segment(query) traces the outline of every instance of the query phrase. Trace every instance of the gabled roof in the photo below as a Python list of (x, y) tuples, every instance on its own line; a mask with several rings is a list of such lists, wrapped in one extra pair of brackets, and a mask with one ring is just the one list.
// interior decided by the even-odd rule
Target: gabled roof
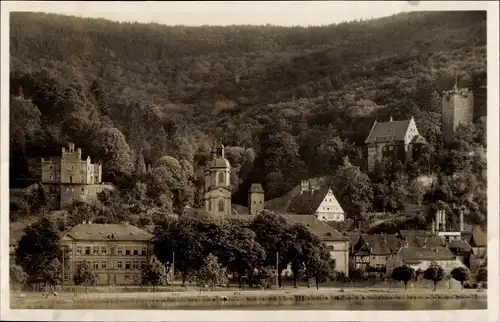
[(388, 255), (396, 252), (402, 245), (404, 241), (399, 238), (395, 236), (377, 235), (373, 235), (363, 234), (359, 241), (361, 250), (363, 244), (367, 246), (370, 251), (369, 253), (372, 255)]
[[(314, 189), (313, 191), (306, 191), (294, 197), (290, 203), (286, 212), (288, 213), (303, 214), (314, 214), (318, 209), (321, 204), (331, 189), (327, 186), (323, 186), (318, 189)], [(335, 198), (335, 196), (332, 197)]]
[(379, 123), (375, 121), (374, 125), (368, 136), (365, 141), (366, 144), (373, 143), (383, 142), (398, 141), (403, 141), (406, 133), (412, 119), (399, 121), (381, 122)]
[(249, 192), (254, 193), (264, 193), (264, 190), (261, 184), (255, 183), (253, 183), (250, 188), (249, 191)]
[(438, 247), (436, 251), (429, 248), (413, 247), (407, 247), (405, 248), (401, 248), (399, 255), (402, 260), (407, 263), (418, 263), (425, 260), (433, 261), (446, 260), (453, 260), (454, 256), (448, 248), (444, 247)]
[(446, 245), (445, 241), (440, 237), (432, 236), (427, 237), (419, 236), (415, 236), (415, 243), (417, 247), (426, 247), (430, 248), (441, 247), (445, 247)]
[(361, 233), (355, 233), (350, 232), (346, 233), (346, 235), (349, 240), (350, 249), (354, 251), (354, 247), (358, 242), (361, 236)]
[(122, 223), (124, 224), (79, 224), (63, 234), (63, 237), (68, 237), (74, 240), (80, 240), (103, 241), (108, 240), (108, 236), (113, 236), (114, 240), (123, 241), (148, 241), (152, 239), (153, 235), (130, 224)]
[(486, 247), (487, 245), (487, 234), (484, 232), (479, 228), (475, 228), (472, 233), (469, 243), (472, 247)]
[(411, 143), (420, 144), (425, 144), (426, 142), (425, 138), (423, 136), (419, 135), (415, 136), (411, 141)]
[(345, 236), (327, 224), (321, 221), (312, 215), (301, 215), (285, 214), (287, 215), (282, 215), (287, 221), (290, 224), (301, 223), (310, 228), (314, 234), (315, 234), (319, 237), (321, 241), (348, 241), (349, 239)]
[(457, 252), (464, 253), (468, 253), (472, 251), (472, 247), (466, 242), (462, 240), (450, 240), (452, 241), (448, 242), (447, 247), (454, 253), (459, 253)]
[(286, 212), (288, 213), (305, 214), (314, 214), (329, 191), (329, 187), (322, 187), (313, 191), (305, 191), (299, 194), (293, 198)]

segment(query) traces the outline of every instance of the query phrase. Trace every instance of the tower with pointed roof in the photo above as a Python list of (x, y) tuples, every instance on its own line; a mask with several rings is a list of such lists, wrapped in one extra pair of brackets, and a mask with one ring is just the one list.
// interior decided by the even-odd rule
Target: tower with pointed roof
[(457, 128), (461, 124), (472, 123), (474, 118), (474, 96), (472, 91), (467, 88), (459, 88), (457, 79), (455, 75), (455, 83), (452, 89), (448, 91), (444, 91), (442, 97), (442, 129), (443, 137), (445, 142), (450, 142), (453, 138)]
[(225, 217), (230, 216), (232, 212), (231, 197), (231, 185), (230, 181), (231, 167), (229, 161), (225, 158), (223, 145), (217, 142), (212, 149), (212, 159), (206, 164), (205, 171), (204, 207), (206, 212), (217, 217)]
[(264, 209), (265, 194), (264, 190), (261, 185), (257, 183), (253, 183), (250, 188), (248, 192), (248, 205), (249, 213), (252, 215), (256, 215), (261, 211)]

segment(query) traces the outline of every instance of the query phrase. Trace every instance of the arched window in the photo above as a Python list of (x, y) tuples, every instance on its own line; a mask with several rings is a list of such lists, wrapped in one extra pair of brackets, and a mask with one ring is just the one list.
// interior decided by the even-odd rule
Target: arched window
[(218, 208), (219, 212), (223, 212), (224, 210), (224, 200), (220, 199), (218, 203)]
[(224, 182), (224, 173), (220, 172), (218, 176), (220, 177), (218, 179), (219, 183), (219, 184), (223, 184)]
[(210, 199), (208, 202), (208, 210), (211, 211), (212, 209), (212, 202)]

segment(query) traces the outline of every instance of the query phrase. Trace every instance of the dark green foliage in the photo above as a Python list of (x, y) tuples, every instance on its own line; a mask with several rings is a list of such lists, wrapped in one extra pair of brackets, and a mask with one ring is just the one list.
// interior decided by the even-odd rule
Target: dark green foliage
[(436, 264), (433, 264), (427, 268), (424, 272), (424, 273), (423, 277), (428, 280), (432, 281), (434, 284), (434, 292), (436, 289), (437, 283), (443, 279), (444, 277), (444, 272), (443, 268)]
[(62, 247), (60, 241), (60, 233), (54, 221), (46, 217), (42, 217), (40, 220), (25, 228), (23, 237), (21, 239), (16, 250), (16, 261), (28, 275), (29, 281), (41, 281), (56, 282), (60, 277), (48, 278), (46, 272), (47, 267), (57, 263), (53, 260), (57, 260), (60, 264), (63, 254)]
[(77, 265), (76, 271), (73, 277), (74, 284), (77, 285), (85, 285), (83, 286), (93, 285), (96, 281), (97, 276), (96, 276), (95, 272), (93, 272), (90, 262), (84, 261), (79, 265)]
[(9, 271), (10, 283), (11, 288), (15, 290), (18, 287), (22, 287), (26, 282), (28, 277), (27, 274), (23, 271), (22, 267), (13, 263), (10, 263)]
[(142, 285), (153, 285), (153, 291), (155, 291), (158, 285), (163, 285), (167, 284), (168, 278), (166, 269), (164, 265), (153, 255), (150, 259), (149, 263), (145, 266), (142, 272)]
[[(209, 146), (216, 138), (228, 146), (228, 156), (234, 164), (234, 202), (245, 204), (249, 185), (253, 182), (262, 182), (268, 199), (281, 196), (309, 176), (340, 175), (345, 169), (342, 157), (347, 156), (353, 166), (362, 165), (355, 146), (365, 139), (374, 120), (400, 119), (414, 116), (421, 133), (432, 146), (419, 161), (395, 171), (391, 169), (369, 173), (361, 169), (347, 187), (334, 187), (342, 205), (353, 219), (360, 221), (359, 213), (370, 211), (400, 211), (408, 203), (436, 203), (440, 200), (450, 207), (454, 204), (466, 205), (466, 221), (483, 225), (486, 220), (486, 160), (481, 150), (485, 148), (485, 118), (460, 130), (455, 141), (445, 147), (440, 132), (440, 92), (451, 88), (457, 71), (460, 85), (475, 89), (486, 83), (486, 12), (414, 12), (375, 20), (309, 28), (292, 28), (265, 26), (214, 27), (170, 27), (153, 24), (132, 24), (37, 13), (11, 13), (10, 114), (16, 118), (11, 122), (10, 153), (10, 186), (25, 186), (36, 176), (31, 160), (60, 153), (60, 146), (72, 141), (94, 160), (103, 162), (103, 180), (114, 182), (122, 191), (114, 206), (106, 205), (99, 217), (111, 223), (125, 218), (130, 221), (154, 205), (162, 212), (178, 211), (186, 204), (200, 206), (202, 181), (194, 175), (205, 163)], [(439, 184), (422, 189), (411, 182), (417, 174), (440, 174)], [(147, 197), (138, 202), (129, 199), (138, 183), (146, 185)], [(167, 156), (176, 159), (181, 167), (158, 168), (155, 162)], [(455, 180), (462, 180), (464, 188), (457, 192), (447, 187)]]
[(462, 289), (463, 287), (463, 283), (471, 278), (471, 274), (467, 267), (455, 267), (451, 272), (451, 277), (456, 280), (460, 282)]
[(478, 269), (478, 270), (476, 274), (476, 278), (477, 282), (486, 282), (488, 278), (487, 268), (485, 267)]
[(411, 280), (415, 275), (415, 271), (413, 268), (406, 266), (395, 267), (394, 269), (391, 276), (394, 280), (401, 281), (404, 283), (405, 289), (406, 291), (407, 287), (407, 282)]

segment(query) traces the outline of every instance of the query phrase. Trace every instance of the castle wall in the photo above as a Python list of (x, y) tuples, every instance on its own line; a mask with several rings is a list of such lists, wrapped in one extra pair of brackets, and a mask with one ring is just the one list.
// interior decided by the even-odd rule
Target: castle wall
[(97, 200), (98, 193), (99, 193), (105, 190), (111, 190), (115, 188), (111, 185), (105, 184), (87, 184), (83, 185), (75, 184), (67, 184), (61, 185), (60, 192), (60, 207), (63, 208), (70, 206), (73, 202), (77, 201), (86, 202), (91, 202)]

